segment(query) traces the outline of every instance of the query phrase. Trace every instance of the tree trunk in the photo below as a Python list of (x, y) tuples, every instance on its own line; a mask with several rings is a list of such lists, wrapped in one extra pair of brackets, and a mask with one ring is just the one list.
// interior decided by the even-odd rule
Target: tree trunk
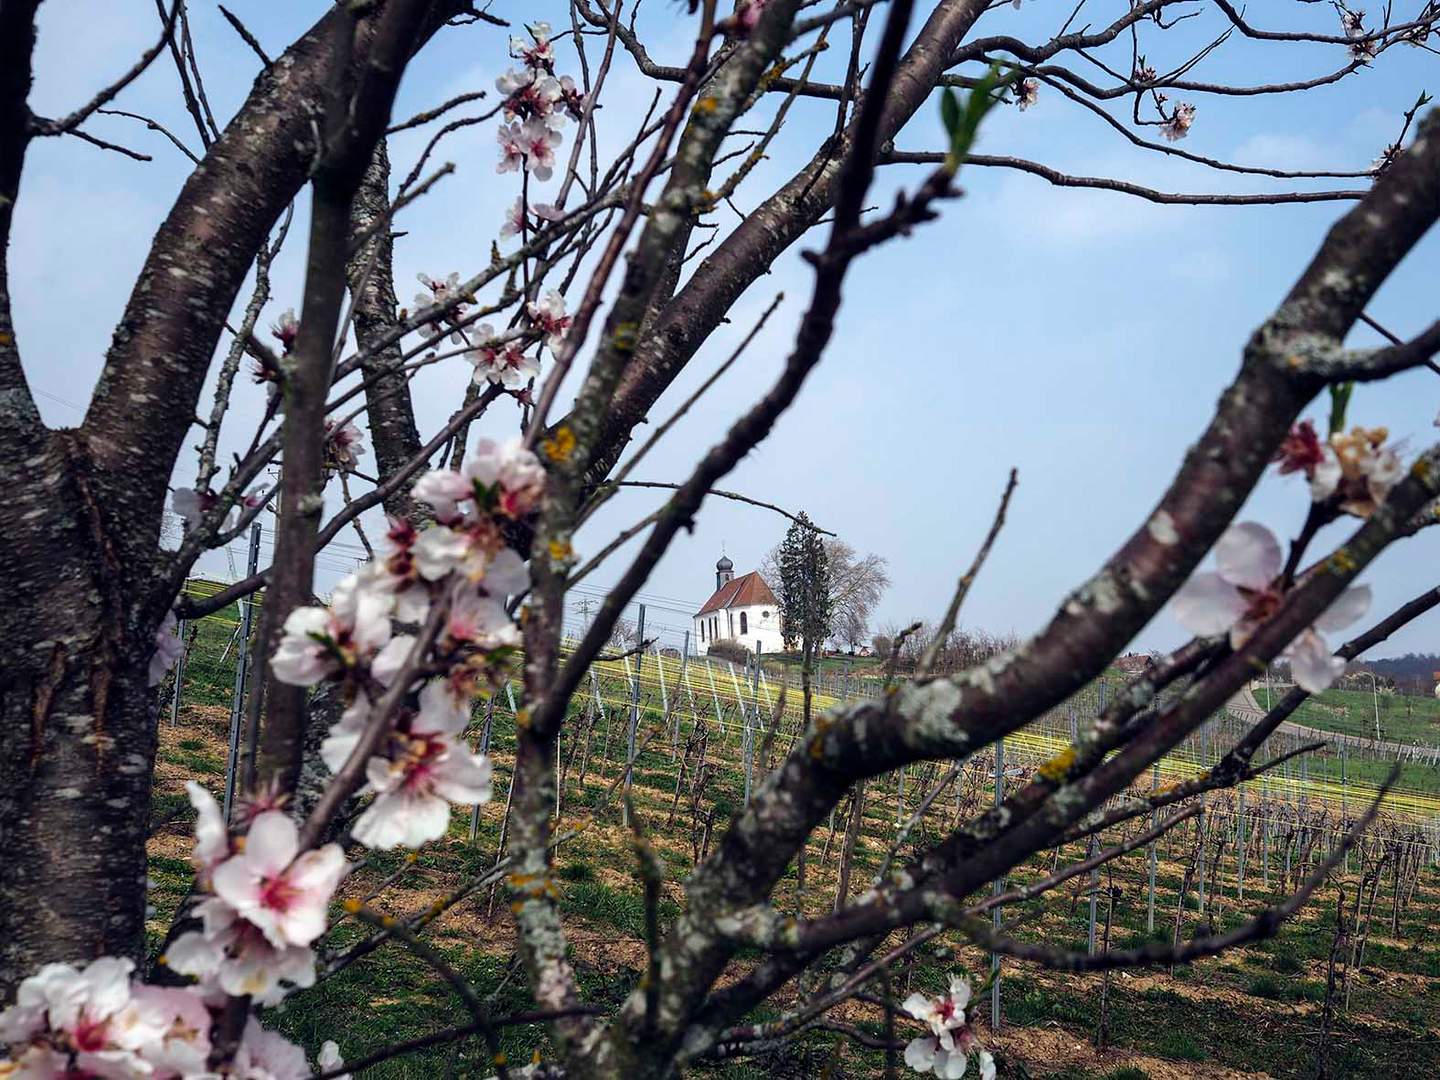
[(87, 960), (105, 953), (139, 958), (143, 942), (150, 785), (156, 745), (155, 696), (146, 676), (159, 614), (141, 600), (154, 590), (145, 565), (121, 559), (97, 509), (98, 492), (75, 478), (86, 476), (72, 432), (51, 434), (6, 487), (12, 521), (28, 521), (27, 528), (0, 530), (0, 851), (0, 1002), (9, 1001), (19, 981), (47, 961)]

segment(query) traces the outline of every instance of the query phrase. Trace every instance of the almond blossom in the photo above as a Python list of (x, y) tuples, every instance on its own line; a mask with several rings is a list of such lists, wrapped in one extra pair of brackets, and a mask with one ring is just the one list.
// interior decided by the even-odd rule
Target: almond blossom
[(993, 1060), (989, 1052), (979, 1048), (973, 1033), (967, 1025), (965, 1011), (972, 995), (968, 979), (951, 976), (948, 992), (935, 999), (919, 993), (911, 994), (901, 1006), (904, 1011), (927, 1026), (928, 1033), (910, 1041), (904, 1050), (904, 1060), (909, 1067), (920, 1073), (933, 1073), (944, 1080), (955, 1080), (966, 1073), (971, 1052), (976, 1052), (982, 1080), (993, 1080), (995, 1070)]
[(527, 313), (533, 325), (546, 336), (546, 343), (552, 352), (558, 353), (573, 318), (566, 314), (564, 297), (556, 290), (552, 289), (547, 291), (542, 301), (527, 303)]
[(1311, 476), (1312, 499), (1320, 500), (1338, 498), (1342, 510), (1357, 517), (1368, 518), (1386, 498), (1390, 490), (1404, 476), (1404, 463), (1394, 446), (1387, 447), (1388, 430), (1383, 427), (1367, 429), (1356, 426), (1349, 434), (1338, 433), (1331, 436), (1323, 460)]
[(1319, 439), (1311, 422), (1307, 420), (1294, 426), (1277, 451), (1274, 459), (1281, 474), (1301, 472), (1309, 482), (1312, 500), (1321, 503), (1333, 500), (1341, 511), (1366, 519), (1377, 509), (1404, 474), (1404, 465), (1396, 446), (1385, 446), (1389, 431), (1383, 427), (1368, 429), (1356, 426), (1350, 433), (1335, 433), (1324, 443)]
[(0, 1012), (0, 1042), (19, 1049), (15, 1059), (0, 1061), (0, 1075), (47, 1077), (147, 1077), (154, 1071), (141, 1052), (162, 1037), (166, 1030), (155, 1015), (143, 1012), (132, 996), (132, 960), (102, 956), (79, 970), (67, 963), (50, 963), (20, 983), (14, 1004)]
[[(417, 274), (417, 279), (429, 292), (429, 296), (425, 293), (415, 293), (414, 306), (419, 309), (450, 302), (460, 295), (460, 280), (458, 272), (452, 272), (444, 279), (434, 279), (423, 273)], [(454, 305), (443, 318), (452, 320), (460, 317), (468, 305), (463, 299)], [(463, 334), (457, 329), (450, 334), (449, 340), (456, 345), (465, 341)]]
[(284, 812), (270, 812), (259, 815), (249, 829), (243, 850), (215, 868), (212, 874), (212, 888), (237, 914), (256, 927), (277, 947), (306, 946), (324, 931), (329, 900), (344, 873), (345, 861), (342, 850), (334, 843), (300, 854), (298, 828)]
[(386, 538), (391, 550), (384, 558), (361, 568), (357, 573), (357, 586), (361, 589), (371, 589), (394, 597), (393, 617), (403, 622), (418, 623), (424, 620), (429, 610), (430, 590), (421, 578), (414, 558), (414, 546), (421, 532), (410, 522), (403, 518), (389, 517)]
[[(523, 197), (518, 197), (508, 212), (500, 231), (501, 238), (509, 238), (531, 228), (539, 228), (539, 221), (557, 221), (564, 217), (564, 211), (550, 203), (532, 203), (527, 206)], [(479, 329), (482, 339), (488, 327), (483, 324)], [(529, 220), (530, 215), (537, 219), (537, 223), (532, 225)]]
[(518, 71), (511, 68), (496, 79), (495, 86), (505, 97), (503, 104), (504, 118), (508, 121), (537, 119), (552, 127), (563, 126), (567, 114), (561, 106), (563, 97), (561, 83), (553, 76), (533, 70)]
[(586, 95), (577, 85), (572, 77), (568, 75), (559, 76), (560, 101), (565, 113), (578, 122), (583, 118), (586, 102)]
[(1020, 111), (1024, 111), (1038, 102), (1038, 91), (1039, 87), (1038, 80), (1031, 78), (1025, 78), (1016, 83), (1014, 89), (1016, 103)]
[(1161, 125), (1161, 133), (1167, 141), (1175, 142), (1184, 139), (1187, 135), (1194, 121), (1196, 113), (1196, 108), (1193, 104), (1182, 102), (1176, 105), (1171, 116), (1163, 121)]
[(500, 151), (500, 159), (496, 167), (496, 173), (504, 173), (524, 169), (527, 144), (522, 127), (519, 123), (501, 124), (497, 129), (497, 140)]
[[(1231, 526), (1215, 544), (1217, 571), (1196, 573), (1175, 595), (1170, 605), (1176, 618), (1186, 630), (1200, 637), (1228, 633), (1232, 648), (1239, 648), (1279, 607), (1283, 597), (1277, 582), (1284, 561), (1278, 539), (1263, 525), (1247, 522)], [(1363, 616), (1370, 603), (1369, 586), (1348, 588), (1314, 624), (1296, 637), (1286, 649), (1296, 684), (1312, 694), (1325, 689), (1344, 671), (1346, 661), (1333, 655), (1322, 633), (1341, 629)]]
[(171, 507), (176, 515), (182, 518), (191, 529), (196, 528), (202, 523), (204, 515), (219, 505), (219, 495), (210, 489), (199, 490), (189, 487), (177, 487), (172, 490)]
[(291, 990), (312, 987), (316, 977), (314, 952), (307, 946), (275, 946), (258, 926), (239, 916), (224, 900), (211, 895), (194, 906), (194, 914), (201, 919), (203, 929), (184, 932), (168, 945), (163, 962), (175, 973), (195, 977), (203, 988), (214, 988), (231, 996), (248, 996), (259, 1005), (278, 1005)]
[(284, 311), (271, 329), (271, 334), (280, 342), (284, 354), (288, 355), (292, 349), (299, 330), (299, 322), (292, 307)]
[(528, 42), (521, 38), (512, 36), (510, 40), (510, 48), (511, 56), (522, 61), (529, 68), (553, 73), (554, 59), (553, 43), (549, 40), (553, 29), (547, 21), (537, 21), (526, 26), (533, 40)]
[(472, 753), (459, 737), (469, 719), (469, 696), (456, 698), (442, 679), (427, 684), (420, 694), (420, 708), (403, 727), (391, 734), (386, 754), (370, 757), (367, 767), (368, 788), (377, 795), (351, 829), (353, 838), (369, 847), (383, 850), (399, 846), (415, 847), (443, 836), (449, 826), (450, 804), (473, 805), (488, 801), (491, 794), (491, 764), (486, 756)]
[(233, 1064), (232, 1075), (247, 1080), (306, 1080), (314, 1075), (302, 1049), (278, 1033), (263, 1028), (252, 1015), (247, 1021)]
[(460, 470), (433, 470), (423, 475), (412, 488), (412, 496), (430, 505), (439, 521), (449, 523), (461, 520), (461, 504), (472, 503), (472, 508), (496, 511), (513, 519), (521, 518), (537, 505), (544, 489), (545, 473), (537, 457), (516, 438), (502, 444), (486, 439), (480, 439)]
[(488, 381), (503, 386), (507, 389), (519, 389), (539, 373), (540, 367), (538, 359), (526, 355), (523, 343), (516, 339), (503, 340), (496, 337), (493, 329), (488, 323), (478, 326), (478, 344), (465, 354), (475, 368), (474, 382)]
[(327, 418), (324, 425), (323, 461), (322, 467), (326, 475), (336, 472), (352, 472), (359, 466), (359, 454), (364, 453), (363, 433), (351, 422), (340, 424)]
[(197, 881), (207, 888), (209, 876), (214, 867), (231, 856), (232, 850), (229, 833), (220, 808), (212, 794), (196, 781), (188, 780), (184, 785), (192, 807), (196, 810), (195, 843), (192, 859), (197, 871)]
[(551, 178), (555, 161), (554, 150), (562, 141), (561, 135), (547, 124), (537, 119), (532, 118), (524, 123), (520, 132), (523, 148), (525, 166), (539, 181), (547, 181)]
[(164, 617), (155, 632), (154, 639), (155, 649), (150, 658), (148, 668), (148, 685), (153, 687), (159, 684), (184, 651), (184, 642), (175, 632), (177, 621), (173, 611), (169, 611)]
[(395, 597), (375, 588), (364, 588), (358, 575), (350, 575), (335, 588), (330, 607), (299, 607), (290, 612), (283, 626), (282, 637), (271, 659), (271, 669), (276, 678), (291, 685), (311, 685), (330, 675), (338, 673), (374, 656), (391, 638), (390, 616)]

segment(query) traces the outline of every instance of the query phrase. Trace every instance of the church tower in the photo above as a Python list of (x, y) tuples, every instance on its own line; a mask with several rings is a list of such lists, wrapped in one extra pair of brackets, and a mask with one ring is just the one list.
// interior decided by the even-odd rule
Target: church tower
[(716, 587), (717, 591), (733, 579), (733, 562), (723, 555), (716, 565)]

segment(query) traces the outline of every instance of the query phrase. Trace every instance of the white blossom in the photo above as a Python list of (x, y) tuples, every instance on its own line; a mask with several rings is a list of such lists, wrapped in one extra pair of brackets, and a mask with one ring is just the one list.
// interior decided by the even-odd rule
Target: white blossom
[[(1282, 568), (1283, 557), (1279, 543), (1269, 529), (1256, 523), (1242, 523), (1229, 527), (1215, 545), (1217, 570), (1197, 573), (1176, 593), (1170, 605), (1176, 618), (1189, 632), (1203, 637), (1228, 632), (1232, 648), (1238, 648), (1279, 608), (1282, 598), (1276, 580)], [(1312, 694), (1326, 688), (1344, 671), (1345, 661), (1333, 655), (1321, 633), (1340, 629), (1361, 618), (1371, 602), (1369, 586), (1347, 588), (1318, 620), (1294, 639), (1285, 651), (1297, 684)]]

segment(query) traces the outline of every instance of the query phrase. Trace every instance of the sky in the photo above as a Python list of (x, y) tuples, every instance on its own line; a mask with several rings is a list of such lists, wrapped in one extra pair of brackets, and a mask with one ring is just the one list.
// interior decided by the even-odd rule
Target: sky
[[(1017, 172), (968, 168), (939, 218), (854, 265), (832, 343), (792, 410), (720, 486), (806, 513), (858, 549), (888, 558), (892, 584), (876, 614), (876, 626), (937, 618), (987, 530), (1010, 468), (1020, 476), (1008, 523), (960, 618), (968, 628), (1029, 634), (1143, 522), (1237, 370), (1246, 338), (1276, 306), (1347, 203), (1234, 208), (1159, 206), (1110, 192), (1059, 189)], [(42, 415), (55, 427), (79, 423), (131, 283), (190, 166), (163, 137), (121, 117), (95, 117), (86, 130), (154, 156), (139, 163), (70, 138), (35, 140), (28, 155), (9, 257), (18, 337)], [(1193, 98), (1199, 111), (1184, 149), (1234, 162), (1293, 170), (1363, 170), (1394, 137), (1421, 89), (1440, 90), (1434, 54), (1399, 46), (1340, 83), (1301, 94)], [(778, 292), (786, 298), (757, 341), (638, 469), (636, 479), (678, 482), (781, 369), (813, 279), (798, 250), (824, 240), (816, 231), (754, 284), (651, 415), (656, 424), (724, 359)], [(1132, 148), (1099, 119), (1044, 86), (1032, 109), (998, 108), (983, 126), (978, 152), (1024, 156), (1072, 173), (1116, 177), (1173, 191), (1244, 192), (1365, 187), (1366, 180), (1280, 181), (1219, 171)], [(495, 120), (455, 133), (433, 157), (457, 171), (399, 217), (395, 269), (401, 304), (411, 301), (416, 273), (471, 275), (485, 265), (518, 179), (496, 171)], [(151, 0), (69, 0), (41, 5), (33, 110), (64, 115), (129, 67), (159, 32)], [(742, 572), (755, 567), (789, 524), (775, 513), (712, 497), (642, 590), (649, 627), (673, 645), (714, 586), (714, 563), (724, 551)], [(394, 113), (404, 118), (467, 90), (489, 89), (508, 64), (505, 31), (483, 25), (444, 29), (408, 69)], [(1194, 68), (1191, 78), (1243, 84), (1305, 79), (1343, 66), (1344, 47), (1230, 40)], [(1422, 369), (1355, 392), (1350, 420), (1388, 428), (1415, 453), (1435, 440), (1440, 378)], [(191, 0), (195, 41), (211, 104), (222, 126), (245, 99), (259, 65), (209, 0)], [(1434, 320), (1440, 238), (1432, 234), (1418, 246), (1368, 309), (1383, 324), (1407, 338)], [(834, 103), (799, 100), (766, 160), (736, 193), (738, 213), (755, 206), (807, 159), (834, 122)], [(1424, 533), (1394, 548), (1366, 573), (1378, 616), (1435, 584), (1437, 536)], [(654, 89), (619, 51), (599, 117), (601, 162), (625, 143)], [(237, 0), (229, 5), (275, 56), (326, 9), (322, 1)], [(123, 93), (114, 106), (153, 117), (199, 149), (165, 57)], [(417, 375), (413, 393), (423, 438), (445, 421), (460, 399), (471, 367), (458, 357)], [(1225, 29), (1218, 10), (1196, 3), (1197, 16), (1165, 34), (1144, 26), (1141, 47), (1157, 69), (1176, 65)], [(1287, 537), (1300, 527), (1308, 502), (1302, 481), (1268, 474), (1241, 514)], [(694, 32), (683, 5), (650, 0), (637, 25), (656, 62), (683, 64)], [(983, 18), (979, 31), (1043, 41), (1069, 16), (1074, 4), (1028, 0), (1018, 11), (1001, 4)], [(576, 538), (582, 559), (658, 504), (654, 491), (617, 496)], [(303, 276), (305, 201), (302, 196), (262, 325), (299, 302)], [(249, 443), (264, 395), (247, 381), (237, 392), (222, 440), (222, 460)], [(1430, 616), (1396, 635), (1377, 655), (1440, 650), (1440, 620)], [(895, 143), (906, 151), (941, 148), (938, 106), (922, 108)], [(326, 590), (364, 554), (350, 531), (321, 558), (317, 589)], [(568, 26), (564, 4), (497, 0), (490, 10), (516, 24), (541, 17)], [(1330, 8), (1285, 4), (1283, 28), (1339, 32)], [(924, 176), (915, 165), (883, 168), (869, 202), (877, 207)], [(1183, 633), (1163, 610), (1137, 637), (1134, 648), (1173, 648)], [(593, 603), (620, 575), (634, 543), (593, 574), (574, 599)], [(435, 126), (394, 137), (390, 150), (398, 177), (407, 171)], [(204, 557), (201, 568), (223, 577), (244, 569), (243, 542)], [(516, 413), (493, 410), (473, 436), (514, 434)], [(1082, 19), (1101, 26), (1128, 5), (1091, 1)], [(839, 80), (845, 48), (822, 55), (815, 78)], [(1131, 49), (1123, 39), (1097, 56), (1128, 69)], [(580, 74), (572, 46), (559, 47), (558, 73)], [(182, 456), (174, 483), (194, 483), (194, 453)], [(778, 103), (768, 100), (741, 126), (760, 129)], [(714, 219), (725, 233), (739, 220), (728, 210)], [(1380, 343), (1361, 326), (1349, 344)], [(1338, 542), (1348, 525), (1335, 525), (1319, 541)], [(1268, 4), (1252, 18), (1281, 18)], [(1128, 125), (1128, 102), (1112, 112)], [(372, 540), (384, 526), (366, 518)]]

